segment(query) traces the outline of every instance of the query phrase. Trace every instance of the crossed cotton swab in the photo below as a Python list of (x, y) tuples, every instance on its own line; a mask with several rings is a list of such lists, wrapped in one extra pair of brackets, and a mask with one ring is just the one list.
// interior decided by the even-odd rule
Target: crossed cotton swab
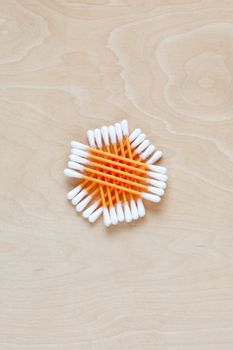
[[(140, 209), (139, 212), (141, 214), (140, 216), (143, 216), (145, 214), (143, 209), (143, 205), (141, 201), (139, 200), (138, 199), (138, 204)], [(133, 217), (134, 219), (138, 218), (139, 214), (138, 216), (138, 212), (134, 209), (136, 208), (136, 205), (134, 205), (134, 208), (132, 205), (131, 210), (135, 210), (133, 211), (131, 212), (134, 213)], [(114, 139), (112, 141), (115, 145), (115, 139)], [(72, 160), (76, 160), (78, 159), (74, 159)], [(119, 131), (118, 134), (119, 136)], [(113, 132), (112, 133), (113, 135)], [(99, 142), (100, 144), (100, 141)], [(121, 148), (122, 150), (122, 147)], [(132, 204), (132, 201), (131, 202)], [(134, 204), (134, 201), (133, 202)]]
[[(142, 201), (138, 199), (138, 204), (137, 208), (135, 204), (133, 207), (134, 201), (131, 201), (131, 208), (129, 207), (125, 193), (123, 191), (122, 196), (122, 197), (124, 213), (123, 213), (121, 201), (117, 200), (116, 206), (116, 210), (118, 215), (118, 220), (123, 222), (124, 218), (126, 222), (129, 222), (138, 218), (139, 216), (142, 217), (146, 214), (145, 213), (144, 207)], [(103, 134), (103, 138), (106, 144), (107, 144), (109, 137), (113, 146), (112, 146), (115, 154), (118, 154), (118, 150), (116, 146), (116, 136), (117, 136), (119, 140), (119, 130), (117, 130), (116, 125), (115, 123), (115, 131), (113, 126), (108, 127), (110, 128), (105, 127), (102, 128), (102, 132), (104, 128), (105, 128), (105, 133)], [(121, 125), (125, 126), (125, 122), (127, 121), (123, 121)], [(119, 165), (118, 162), (117, 166), (119, 170)], [(122, 151), (122, 146), (121, 148), (121, 153)], [(112, 164), (117, 165), (113, 163), (112, 163)]]
[[(153, 164), (159, 160), (162, 156), (163, 155), (161, 151), (156, 151), (152, 156), (150, 155), (154, 152), (155, 148), (153, 145), (150, 145), (140, 156), (141, 159), (144, 160), (150, 156), (152, 157), (145, 163), (149, 164)], [(143, 142), (145, 138), (144, 133), (142, 138), (141, 133), (142, 135), (142, 133), (140, 129), (138, 128), (134, 130), (129, 137), (129, 141), (131, 142), (131, 147), (134, 148), (133, 140), (134, 142), (137, 138), (137, 143), (135, 143), (139, 145), (142, 141)], [(133, 143), (133, 147), (132, 145)]]
[[(120, 195), (116, 189), (115, 190), (116, 208), (117, 217), (119, 222), (123, 222), (125, 219), (125, 215), (123, 211), (121, 199), (120, 201)], [(105, 146), (108, 152), (110, 153), (111, 149), (110, 150), (110, 146), (109, 129), (105, 126), (104, 125), (101, 129), (101, 133), (105, 144)], [(114, 174), (113, 168), (111, 166), (111, 174)], [(103, 166), (102, 170), (103, 169), (107, 170), (104, 165), (101, 166)], [(95, 164), (97, 164), (96, 162)], [(123, 197), (123, 194), (122, 195)]]
[[(113, 200), (111, 190), (108, 185), (107, 187), (106, 185), (108, 196), (109, 205), (106, 205), (106, 203), (103, 203), (104, 208), (103, 209), (104, 221), (106, 226), (110, 226), (110, 224), (116, 225), (118, 222), (118, 218), (115, 207), (113, 203)], [(100, 129), (95, 129), (94, 132), (95, 140), (98, 147), (98, 149), (102, 150), (103, 148), (102, 138), (102, 134)], [(105, 145), (108, 153), (110, 152), (110, 145), (106, 144), (108, 145)], [(114, 190), (115, 192), (115, 197), (119, 199), (116, 187)], [(104, 172), (104, 179), (108, 178), (108, 174)], [(114, 184), (115, 183), (114, 179), (112, 179)]]
[[(89, 197), (85, 199), (84, 198), (83, 203), (85, 203), (89, 202), (89, 198), (91, 197)], [(79, 204), (78, 208), (83, 206), (83, 204), (80, 206)]]
[[(112, 224), (110, 223), (117, 224), (117, 218), (113, 205), (112, 201), (111, 192), (108, 186), (106, 186), (108, 202), (110, 207), (109, 210), (106, 202), (103, 188), (99, 182), (99, 186), (101, 201), (103, 206), (104, 222), (106, 226), (110, 226)], [(101, 133), (99, 129), (95, 129), (95, 131), (89, 130), (87, 132), (87, 136), (89, 143), (91, 147), (96, 149), (96, 145), (101, 150), (102, 148)], [(98, 174), (96, 172), (97, 176), (97, 179), (101, 179), (102, 173)], [(93, 172), (92, 175), (93, 177)]]
[[(111, 200), (109, 213), (112, 223), (115, 224), (119, 221), (121, 222), (125, 220), (124, 219), (128, 222), (132, 220), (130, 210), (128, 206), (127, 199), (125, 193), (121, 191), (122, 193), (124, 205), (124, 213), (122, 208), (122, 204), (120, 200), (119, 195), (116, 189), (115, 190), (115, 195), (113, 198), (115, 197), (116, 201), (116, 211)], [(113, 127), (111, 126), (108, 128), (105, 126), (101, 128), (101, 131), (107, 152), (110, 152), (110, 147), (109, 138), (111, 139), (111, 143), (114, 147), (114, 151), (116, 152), (116, 148), (114, 146), (116, 142), (116, 139)], [(99, 133), (97, 128), (94, 132), (94, 133), (96, 137), (96, 142), (100, 149), (101, 147), (102, 146), (100, 132)], [(104, 219), (106, 225), (106, 220), (108, 223), (108, 209), (104, 207)], [(95, 146), (92, 141), (93, 140), (89, 139), (89, 144)], [(109, 171), (113, 168), (108, 168)], [(90, 136), (91, 135), (91, 131), (89, 131)], [(117, 221), (116, 219), (116, 213), (117, 214)], [(113, 182), (116, 183), (116, 181)]]
[[(115, 125), (115, 129), (118, 141), (119, 141), (121, 154), (125, 159), (125, 151), (123, 142), (123, 138), (125, 138), (126, 145), (128, 152), (129, 158), (132, 159), (132, 155), (131, 150), (128, 139), (128, 125), (126, 121), (123, 121), (121, 124), (117, 123)], [(137, 220), (139, 216), (139, 214), (137, 208), (136, 203), (132, 194), (130, 194), (130, 207), (132, 215), (132, 219), (135, 220)], [(118, 154), (118, 150), (116, 150), (116, 154)], [(132, 188), (131, 184), (128, 188)], [(128, 175), (132, 172), (130, 171)], [(127, 178), (127, 173), (126, 176)], [(124, 133), (124, 137), (123, 135)]]
[[(123, 198), (123, 209), (122, 207), (122, 203), (118, 195), (117, 189), (116, 192), (116, 196), (115, 194), (116, 202), (116, 211), (118, 219), (120, 222), (124, 221), (129, 222), (133, 220), (131, 219), (136, 219), (140, 214), (140, 217), (144, 216), (145, 214), (143, 203), (138, 200), (138, 207), (132, 207), (131, 205), (131, 212), (130, 210), (125, 193), (123, 192), (122, 194)], [(108, 128), (105, 126), (101, 128), (102, 135), (108, 152), (110, 151), (109, 143), (109, 139), (111, 139), (111, 143), (113, 148), (114, 153), (117, 154), (118, 151), (116, 147), (116, 137), (117, 131), (115, 134), (116, 126), (115, 124), (115, 131), (113, 125)], [(95, 218), (95, 213), (90, 217), (90, 222), (92, 218), (92, 216)], [(89, 141), (89, 142), (91, 146), (91, 142)], [(113, 175), (113, 171), (111, 172)], [(110, 168), (113, 170), (112, 167)], [(121, 193), (122, 191), (118, 192)], [(124, 213), (123, 211), (124, 208)]]
[[(102, 156), (106, 157), (106, 158), (102, 158), (96, 155), (91, 153), (89, 153), (89, 157), (92, 158), (97, 159), (101, 158), (102, 162), (108, 162), (112, 163), (114, 161), (113, 160), (107, 158), (113, 158), (112, 159), (126, 162), (131, 164), (135, 166), (144, 167), (147, 169), (149, 169), (153, 170), (154, 167), (157, 167), (152, 165), (152, 162), (142, 164), (141, 162), (131, 159), (120, 156), (119, 155), (106, 152), (99, 149), (95, 149), (86, 145), (76, 141), (71, 141), (71, 146), (75, 149), (82, 150), (95, 153)], [(127, 167), (127, 164), (123, 163), (116, 163), (120, 166), (123, 167)], [(137, 168), (137, 171), (143, 171), (143, 169)], [(140, 153), (139, 149), (138, 152)]]
[[(127, 222), (131, 222), (133, 219), (133, 215), (130, 209), (125, 191), (123, 191), (122, 196), (123, 207), (125, 220)], [(111, 154), (118, 156), (117, 141), (117, 137), (115, 129), (113, 125), (110, 125), (108, 129), (109, 135), (111, 141), (111, 145), (113, 150), (113, 153)], [(119, 170), (119, 164), (117, 162), (116, 166), (118, 167)]]
[[(148, 191), (163, 196), (164, 192), (162, 188), (156, 188), (159, 182), (155, 180), (148, 178), (142, 178), (133, 174), (131, 174), (133, 178), (139, 179), (139, 181), (142, 181), (148, 183), (153, 186), (149, 186), (123, 178), (119, 178), (113, 175), (106, 173), (104, 175), (105, 179), (109, 179), (122, 184), (126, 184), (134, 187), (138, 187), (139, 189)], [(70, 169), (77, 170), (81, 172), (86, 172), (98, 175), (99, 176), (103, 176), (103, 174), (99, 171), (92, 168), (90, 168), (81, 164), (81, 163), (85, 163), (85, 159), (78, 157), (74, 156), (70, 156), (70, 157), (73, 161), (68, 161), (68, 166)], [(107, 166), (103, 168), (111, 172), (111, 168)], [(127, 175), (127, 173), (120, 171), (119, 172), (120, 174)], [(118, 172), (118, 169), (115, 170)]]
[[(118, 185), (117, 184), (98, 179), (99, 178), (93, 178), (91, 177), (76, 171), (69, 169), (64, 169), (64, 174), (69, 177), (77, 178), (81, 179), (83, 178), (101, 185), (106, 186), (107, 186), (127, 192), (137, 196), (142, 196), (143, 198), (153, 202), (159, 202), (160, 198), (156, 195), (150, 194), (153, 193), (157, 193), (157, 189), (153, 189), (151, 185), (145, 188), (142, 189), (149, 190), (151, 193), (142, 192)], [(81, 167), (82, 166), (73, 162), (68, 162), (74, 164), (69, 164), (70, 167), (77, 170), (82, 171)], [(120, 179), (125, 182), (129, 180)], [(100, 171), (96, 173), (100, 174)], [(140, 185), (140, 186), (144, 186), (145, 185)], [(134, 182), (130, 182), (130, 184), (132, 183)], [(88, 169), (90, 168), (85, 168)], [(139, 187), (139, 183), (138, 186)]]
[[(142, 153), (144, 154), (140, 154), (140, 157), (144, 159), (148, 158), (154, 151), (155, 149), (156, 148), (152, 145), (151, 145)], [(137, 200), (137, 207), (140, 218), (141, 217), (145, 215), (145, 211), (144, 206), (140, 197)], [(131, 139), (132, 142), (137, 135), (138, 137), (141, 132), (140, 129), (136, 129), (136, 133), (135, 131), (130, 135)], [(157, 160), (160, 156), (161, 158), (162, 153), (159, 151), (157, 151), (156, 153)], [(156, 160), (154, 156), (149, 160), (149, 164), (150, 162), (153, 163), (155, 159)], [(124, 121), (120, 124), (123, 124), (127, 126), (127, 121)], [(96, 214), (93, 214), (93, 219), (95, 215)], [(90, 220), (91, 222), (91, 218), (90, 216)], [(125, 134), (127, 133), (126, 131)]]
[[(89, 158), (90, 160), (92, 159), (97, 161), (101, 161), (104, 163), (111, 164), (111, 165), (120, 167), (128, 170), (131, 171), (137, 172), (145, 176), (149, 175), (149, 176), (159, 180), (166, 181), (167, 179), (167, 175), (163, 176), (159, 174), (165, 174), (166, 172), (166, 168), (160, 166), (156, 166), (148, 164), (145, 164), (145, 166), (148, 170), (152, 170), (151, 171), (147, 171), (142, 168), (139, 168), (135, 166), (128, 165), (123, 163), (119, 163), (114, 160), (109, 159), (100, 157), (89, 153), (78, 148), (72, 148), (71, 151), (72, 154), (85, 158)], [(73, 141), (72, 142), (72, 146), (74, 146)], [(97, 165), (100, 167), (100, 164)], [(114, 170), (115, 172), (115, 168), (113, 168)], [(130, 177), (130, 172), (129, 175)]]
[[(83, 183), (77, 186), (67, 194), (67, 198), (75, 205), (78, 212), (83, 212), (83, 217), (88, 218), (89, 222), (94, 222), (103, 212), (105, 225), (115, 224), (119, 221), (125, 220), (129, 222), (145, 215), (145, 210), (141, 197), (154, 202), (159, 202), (166, 186), (167, 177), (166, 172), (166, 168), (152, 165), (155, 162), (162, 156), (162, 152), (157, 150), (154, 154), (155, 148), (147, 139), (145, 135), (141, 133), (141, 129), (137, 129), (129, 136), (127, 120), (120, 123), (116, 123), (115, 126), (105, 127), (88, 132), (88, 138), (90, 146), (85, 145), (75, 141), (71, 142), (72, 148), (70, 158), (68, 165), (70, 169), (67, 169), (63, 172), (68, 176), (84, 179)], [(130, 208), (125, 194), (128, 193), (130, 200)], [(93, 200), (95, 201), (86, 209), (84, 208)], [(124, 212), (123, 212), (120, 194), (122, 197)], [(102, 191), (106, 187), (107, 192)]]
[[(117, 220), (121, 222), (125, 220), (126, 219), (125, 214), (123, 211), (122, 204), (121, 205), (120, 195), (117, 190), (116, 188), (115, 190), (115, 194), (116, 206), (115, 204), (114, 209), (112, 208), (110, 208), (110, 217), (111, 215), (111, 210), (116, 212), (117, 218)], [(108, 153), (110, 153), (114, 140), (111, 139), (109, 133), (110, 127), (108, 128), (105, 126), (104, 125), (101, 129), (101, 131), (104, 143)], [(111, 174), (113, 174), (113, 170), (111, 166), (109, 170), (110, 170)], [(125, 194), (123, 191), (122, 195), (123, 199), (125, 198)], [(115, 185), (118, 181), (118, 179), (115, 179), (114, 181)], [(111, 144), (110, 142), (111, 140)]]

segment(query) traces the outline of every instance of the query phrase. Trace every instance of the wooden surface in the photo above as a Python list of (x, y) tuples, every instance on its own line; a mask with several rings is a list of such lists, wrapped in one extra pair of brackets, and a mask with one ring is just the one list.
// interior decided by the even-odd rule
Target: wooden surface
[[(232, 128), (233, 18), (233, 1), (155, 0), (92, 0), (88, 1), (62, 0), (0, 0), (0, 64), (1, 172), (0, 303), (0, 350), (7, 350), (174, 350), (233, 350), (233, 332), (232, 175)], [(78, 215), (65, 198), (72, 183), (62, 175), (69, 152), (69, 141), (74, 139), (84, 142), (86, 129), (112, 123), (127, 117), (131, 130), (139, 126), (165, 154), (161, 164), (169, 168), (169, 185), (163, 201), (158, 205), (148, 205), (145, 219), (130, 225), (120, 225), (107, 231), (100, 221), (92, 227)]]

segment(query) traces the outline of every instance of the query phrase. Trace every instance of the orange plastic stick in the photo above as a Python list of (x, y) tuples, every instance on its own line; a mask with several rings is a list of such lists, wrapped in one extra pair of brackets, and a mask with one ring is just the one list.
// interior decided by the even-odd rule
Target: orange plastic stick
[[(147, 171), (141, 168), (137, 168), (126, 164), (114, 161), (110, 159), (103, 158), (92, 154), (90, 154), (87, 156), (91, 159), (93, 159), (99, 162), (103, 161), (102, 162), (110, 164), (117, 167), (122, 167), (131, 171), (136, 171), (144, 175), (147, 175)], [(121, 158), (125, 161), (130, 160), (130, 159), (122, 157)], [(145, 167), (145, 166), (142, 162), (138, 162), (140, 165), (141, 166)]]
[[(92, 168), (89, 168), (84, 166), (83, 168), (86, 172), (93, 173), (94, 173), (99, 176), (105, 176), (103, 177), (111, 180), (116, 181), (118, 180), (118, 182), (124, 183), (131, 186), (140, 188), (146, 191), (148, 186), (147, 186), (143, 184), (134, 182), (133, 181), (121, 178), (119, 178), (110, 174), (104, 173), (104, 174), (99, 171)], [(106, 182), (107, 185), (110, 182)]]
[[(125, 158), (125, 152), (124, 145), (121, 139), (120, 141), (120, 147), (122, 156)], [(133, 200), (133, 196), (134, 195), (130, 194), (130, 199)], [(126, 174), (129, 175), (130, 175), (130, 171)], [(129, 156), (131, 153), (130, 154), (128, 149)], [(131, 189), (131, 186), (130, 187)]]
[(89, 147), (89, 149), (91, 152), (99, 154), (106, 157), (110, 157), (114, 159), (116, 159), (120, 161), (128, 162), (135, 165), (140, 166), (141, 166), (145, 165), (140, 162), (136, 161), (135, 160), (123, 157), (116, 154), (111, 154), (102, 150)]
[[(125, 192), (122, 193), (123, 202), (126, 203), (127, 202), (127, 198)], [(115, 153), (116, 156), (118, 152), (116, 144), (114, 144), (113, 147), (113, 149)], [(119, 179), (120, 181), (120, 178)]]
[[(116, 202), (119, 202), (119, 197), (117, 189), (114, 189), (115, 194)], [(110, 149), (109, 145), (106, 145), (107, 152), (110, 153), (111, 153), (110, 150)], [(113, 175), (112, 170), (113, 172), (113, 168), (110, 167), (111, 171), (112, 176)], [(105, 171), (107, 167), (108, 169), (110, 168), (103, 165), (104, 168), (105, 166)], [(94, 164), (99, 165), (97, 163)], [(110, 204), (111, 206), (111, 203)]]
[[(126, 145), (127, 149), (129, 158), (132, 159), (133, 159), (132, 154), (131, 148), (128, 137), (126, 136), (125, 135)], [(141, 181), (145, 182), (145, 179), (141, 178)], [(135, 175), (137, 178), (137, 175), (132, 174), (135, 179)]]
[(127, 188), (124, 187), (113, 183), (104, 181), (99, 179), (100, 178), (93, 178), (89, 176), (82, 174), (82, 176), (83, 178), (89, 180), (87, 181), (92, 181), (96, 183), (104, 186), (108, 186), (114, 188), (119, 189), (119, 190), (127, 192), (137, 196), (141, 196), (141, 192), (139, 192), (139, 191)]

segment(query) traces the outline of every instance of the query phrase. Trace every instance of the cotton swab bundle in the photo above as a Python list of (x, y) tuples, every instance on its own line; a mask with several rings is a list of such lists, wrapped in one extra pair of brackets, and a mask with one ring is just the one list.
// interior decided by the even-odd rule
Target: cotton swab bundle
[(160, 202), (161, 198), (164, 194), (167, 180), (167, 170), (165, 167), (153, 165), (162, 157), (162, 152), (155, 148), (141, 131), (140, 129), (136, 129), (129, 135), (127, 120), (123, 120), (121, 123), (117, 123), (108, 127), (104, 126), (99, 129), (91, 130), (87, 130), (88, 145), (75, 141), (71, 141), (71, 153), (69, 157), (68, 166), (63, 172), (66, 176), (82, 180), (81, 184), (79, 184), (67, 194), (67, 199), (71, 201), (76, 207), (76, 212), (82, 212), (82, 216), (93, 224), (102, 214), (105, 226), (115, 225), (119, 222), (130, 222), (144, 216), (145, 214), (145, 208), (142, 199), (157, 203)]

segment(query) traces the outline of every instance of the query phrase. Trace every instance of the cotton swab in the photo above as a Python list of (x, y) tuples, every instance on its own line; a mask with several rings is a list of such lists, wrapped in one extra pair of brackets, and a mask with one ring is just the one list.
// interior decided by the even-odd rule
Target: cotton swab
[(140, 196), (143, 198), (156, 203), (160, 202), (161, 198), (157, 195), (153, 194), (154, 193), (141, 192), (131, 189), (115, 184), (114, 184), (110, 182), (106, 182), (97, 178), (92, 178), (81, 173), (70, 169), (65, 169), (64, 171), (64, 175), (75, 178), (92, 180), (94, 182), (101, 185), (106, 186), (112, 187), (129, 193), (132, 193), (133, 195)]
[[(116, 142), (117, 144), (117, 141), (115, 129), (111, 124), (108, 129), (109, 133), (109, 135), (113, 149), (113, 155), (117, 157), (118, 157), (118, 152)], [(125, 193), (124, 191), (122, 195), (123, 199), (123, 205), (125, 221), (127, 222), (131, 222), (132, 220), (132, 215), (130, 209), (128, 205), (127, 198)], [(123, 156), (122, 158), (124, 158)]]
[[(130, 180), (122, 178), (117, 178), (116, 176), (109, 174), (106, 173), (104, 176), (106, 180), (107, 179), (112, 180), (116, 182), (118, 180), (121, 184), (126, 184), (131, 186), (132, 187), (137, 187), (143, 190), (145, 190), (163, 196), (164, 192), (162, 188), (156, 188), (156, 186), (153, 186), (154, 182), (153, 178), (152, 180), (151, 178), (150, 183), (152, 186), (134, 182)], [(83, 172), (93, 173), (99, 176), (101, 176), (101, 172), (88, 167), (84, 166), (81, 164), (71, 161), (68, 162), (68, 166), (70, 169), (77, 170)], [(154, 183), (157, 184), (157, 183), (158, 182)]]
[[(119, 144), (120, 144), (121, 153), (123, 157), (125, 157), (125, 153), (123, 141), (123, 134), (121, 124), (117, 123), (113, 126), (115, 126), (115, 130)], [(133, 220), (137, 220), (139, 216), (136, 204), (134, 198), (132, 194), (130, 194), (130, 206), (131, 216)], [(128, 175), (126, 174), (125, 174), (126, 176)], [(131, 189), (131, 186), (130, 187)]]
[[(116, 209), (117, 217), (119, 222), (123, 222), (125, 218), (124, 215), (123, 211), (122, 206), (119, 195), (117, 190), (115, 188), (116, 205)], [(104, 125), (101, 129), (101, 133), (105, 144), (105, 146), (108, 152), (110, 152), (110, 148), (109, 135), (108, 128), (105, 126)], [(103, 164), (102, 169), (109, 171), (109, 167), (105, 167)], [(113, 168), (111, 168), (111, 172), (113, 175)], [(96, 166), (97, 163), (93, 163), (95, 164), (91, 164)]]
[(96, 201), (84, 211), (82, 215), (84, 218), (88, 218), (98, 207), (99, 205), (99, 201)]
[[(125, 157), (125, 152), (123, 142), (123, 137), (124, 137), (128, 153), (130, 159), (132, 159), (132, 155), (130, 145), (128, 139), (128, 126), (125, 120), (121, 124), (120, 123), (116, 123), (115, 126), (115, 128), (119, 143), (120, 143), (120, 147), (122, 156)], [(137, 220), (139, 217), (139, 215), (137, 207), (133, 196), (130, 193), (130, 209), (132, 214), (132, 218), (133, 220)], [(131, 175), (131, 172), (128, 174)], [(132, 186), (129, 187), (132, 188)], [(134, 175), (133, 173), (132, 176)]]
[[(128, 124), (127, 120), (123, 120), (121, 123), (121, 126), (124, 137), (125, 137), (127, 150), (131, 159), (132, 159), (133, 156), (131, 150), (130, 142), (134, 140), (141, 132), (141, 130), (139, 129), (134, 130), (130, 137), (129, 135)], [(141, 198), (136, 199), (137, 207), (138, 216), (141, 217), (145, 216), (145, 209), (142, 201)], [(165, 186), (166, 188), (166, 183)]]
[(92, 130), (88, 130), (87, 135), (89, 146), (79, 142), (71, 141), (71, 153), (69, 157), (68, 168), (64, 170), (64, 174), (70, 177), (83, 180), (82, 182), (74, 187), (67, 195), (67, 199), (71, 201), (76, 207), (76, 211), (81, 213), (91, 223), (95, 222), (102, 214), (105, 226), (115, 225), (119, 222), (136, 220), (145, 215), (145, 208), (143, 203), (143, 199), (158, 203), (163, 195), (166, 187), (167, 175), (167, 169), (161, 166), (154, 165), (162, 155), (162, 152), (157, 150), (150, 142), (140, 129), (136, 129), (129, 135), (128, 122), (124, 120), (108, 127), (106, 126)]
[[(113, 205), (111, 194), (111, 192), (108, 186), (107, 187), (107, 191), (110, 204), (109, 210), (109, 214), (110, 218), (112, 224), (115, 225), (118, 223), (117, 215), (115, 209), (115, 208)], [(94, 135), (97, 145), (99, 149), (102, 149), (102, 137), (100, 129), (95, 129), (94, 131)], [(106, 216), (105, 211), (109, 209), (105, 208), (107, 209), (104, 208), (104, 216), (105, 214)], [(104, 178), (106, 178), (107, 173), (106, 175), (105, 173)]]
[[(83, 212), (83, 217), (88, 218), (89, 220), (89, 216), (91, 216), (93, 212), (93, 217), (97, 218), (95, 220), (99, 218), (94, 215), (94, 211), (97, 210), (99, 211), (100, 208), (98, 208), (102, 203), (101, 199), (97, 200), (99, 201), (96, 201), (88, 208)], [(118, 217), (119, 222), (120, 222), (124, 221), (124, 217), (120, 219), (122, 220), (120, 221), (119, 219)], [(110, 205), (109, 204), (107, 201), (106, 206)], [(115, 199), (114, 195), (112, 199), (115, 200)], [(121, 215), (123, 215), (123, 210), (122, 213)], [(119, 204), (118, 202), (117, 204)], [(106, 194), (105, 195), (106, 197)]]
[[(129, 139), (131, 143), (131, 147), (134, 148), (133, 141), (137, 144), (139, 145), (145, 139), (145, 135), (143, 134), (142, 138), (141, 135), (141, 130), (139, 129), (135, 129), (129, 137)], [(156, 151), (147, 162), (147, 164), (153, 164), (159, 160), (162, 156), (162, 152), (160, 151)], [(148, 155), (146, 151), (145, 150), (145, 154), (141, 154), (140, 157), (144, 160), (150, 156), (152, 152), (150, 154), (151, 148)], [(137, 142), (136, 140), (137, 138)]]
[[(113, 200), (112, 200), (110, 188), (108, 186), (106, 187), (109, 200), (109, 209), (105, 204), (103, 212), (104, 216), (104, 219), (106, 226), (109, 226), (111, 220), (111, 224), (115, 225), (118, 223), (118, 219), (115, 208), (113, 204)], [(101, 133), (100, 129), (95, 129), (94, 132), (94, 136), (96, 144), (99, 149), (102, 149), (102, 146)], [(110, 222), (109, 220), (110, 217)]]
[[(111, 225), (111, 220), (109, 212), (107, 206), (106, 208), (106, 203), (103, 188), (99, 182), (99, 187), (102, 203), (102, 204), (104, 208), (103, 212), (104, 222), (107, 227)], [(89, 143), (92, 148), (94, 148), (96, 147), (95, 138), (94, 132), (92, 130), (88, 130), (87, 135)], [(110, 196), (109, 191), (107, 186), (107, 195)], [(99, 177), (98, 175), (98, 179), (101, 179), (100, 175)], [(111, 202), (111, 199), (110, 200)]]
[[(83, 214), (83, 216), (89, 218), (94, 210), (95, 210), (96, 206), (100, 204), (105, 202), (105, 198), (104, 198), (106, 194), (104, 196), (102, 187), (100, 187), (100, 192), (102, 199), (99, 199), (99, 201), (94, 203), (90, 208), (87, 208)], [(97, 129), (94, 133), (92, 130), (88, 130), (87, 134), (89, 142), (92, 147), (96, 147), (95, 142), (95, 133), (97, 136), (97, 142), (99, 142), (98, 135), (98, 131)], [(109, 221), (110, 217), (109, 213), (105, 210), (104, 215), (104, 220), (106, 225), (108, 226), (112, 223), (117, 223), (113, 221), (115, 220), (112, 218), (112, 222)], [(93, 212), (92, 219), (90, 217), (90, 221), (91, 221), (95, 219), (96, 220), (102, 212), (102, 210), (97, 209), (98, 215), (95, 215)], [(111, 213), (112, 217), (115, 213)], [(100, 143), (99, 146), (101, 146)], [(81, 209), (83, 209), (82, 206)]]
[[(100, 207), (89, 216), (88, 219), (90, 223), (94, 223), (101, 215), (103, 212), (103, 207)], [(105, 224), (106, 226), (106, 222), (109, 227), (111, 223), (110, 222), (109, 217), (107, 217), (107, 220), (105, 217)]]
[[(92, 152), (101, 156), (109, 158), (110, 157), (115, 160), (126, 162), (132, 164), (132, 166), (137, 166), (142, 167), (146, 166), (149, 170), (150, 168), (151, 167), (146, 164), (142, 164), (141, 162), (131, 159), (127, 158), (125, 158), (116, 154), (111, 154), (102, 150), (93, 148), (81, 143), (76, 141), (72, 141), (71, 144), (72, 147), (77, 149), (87, 151)], [(109, 162), (110, 160), (105, 158), (101, 158), (103, 162), (105, 160)], [(125, 166), (125, 164), (119, 163), (118, 164), (118, 165)], [(112, 131), (114, 130), (112, 129), (111, 129)], [(111, 133), (110, 136), (112, 133), (111, 131)]]
[[(92, 130), (88, 130), (87, 132), (87, 136), (89, 143), (92, 148), (94, 148), (96, 147), (94, 133)], [(106, 206), (105, 195), (103, 189), (103, 188), (100, 183), (99, 186), (99, 188), (101, 200), (101, 202), (104, 207)], [(111, 224), (109, 213), (105, 211), (104, 216), (104, 222), (106, 226), (110, 226)], [(101, 213), (100, 214), (101, 216)]]
[(145, 215), (145, 208), (144, 206), (141, 198), (138, 198), (137, 200), (137, 204), (138, 212), (140, 217), (144, 217)]
[[(124, 217), (121, 205), (119, 204), (120, 205), (113, 206), (113, 203), (112, 205), (109, 210), (110, 210), (110, 217), (117, 223), (119, 220), (120, 222), (124, 221)], [(103, 138), (104, 144), (106, 149), (109, 154), (110, 152), (110, 146), (108, 128), (105, 126), (103, 126), (100, 131), (101, 135)], [(116, 203), (120, 202), (119, 195), (117, 190), (115, 188), (114, 190), (116, 201)], [(112, 168), (109, 167), (108, 169), (104, 169), (107, 170), (112, 174), (113, 173)], [(116, 181), (113, 182), (116, 183)]]
[[(103, 161), (101, 162), (106, 163), (112, 165), (116, 167), (117, 166), (121, 168), (128, 169), (126, 170), (137, 172), (145, 176), (149, 175), (150, 176), (154, 178), (156, 176), (160, 176), (155, 174), (157, 173), (161, 174), (159, 173), (165, 174), (166, 172), (166, 168), (160, 166), (156, 166), (151, 164), (146, 164), (145, 162), (145, 165), (148, 170), (148, 171), (141, 168), (137, 168), (133, 166), (127, 164), (121, 163), (116, 162), (115, 160), (104, 158), (99, 157), (82, 150), (78, 149), (71, 149), (71, 153), (80, 156), (84, 158), (92, 159), (98, 162)], [(168, 177), (164, 176), (162, 181), (166, 181)]]
[[(80, 192), (80, 191), (82, 187), (80, 185), (78, 186), (67, 195), (67, 197), (71, 199), (79, 192)], [(84, 191), (80, 194), (82, 195), (77, 197), (76, 198), (73, 202), (74, 206), (75, 205), (87, 194), (84, 189)], [(118, 207), (118, 211), (120, 212), (118, 216), (119, 216), (120, 220), (122, 220), (122, 213), (120, 207), (121, 209), (121, 205), (119, 203)], [(155, 185), (161, 186), (161, 183), (158, 182), (157, 184), (154, 183), (153, 185)], [(77, 159), (73, 159), (76, 161), (77, 161)]]
[(161, 183), (155, 180), (150, 179), (152, 178), (147, 178), (143, 177), (130, 173), (128, 173), (119, 169), (111, 168), (108, 166), (107, 166), (97, 163), (90, 161), (86, 158), (84, 158), (71, 154), (69, 157), (71, 161), (84, 165), (99, 168), (107, 171), (111, 171), (112, 173), (112, 175), (116, 176), (116, 174), (122, 175), (123, 176), (127, 176), (138, 181), (142, 182), (163, 188), (167, 187), (166, 186), (165, 182), (163, 182)]
[(82, 185), (79, 185), (77, 186), (73, 189), (67, 194), (67, 198), (68, 200), (72, 200), (82, 189)]

